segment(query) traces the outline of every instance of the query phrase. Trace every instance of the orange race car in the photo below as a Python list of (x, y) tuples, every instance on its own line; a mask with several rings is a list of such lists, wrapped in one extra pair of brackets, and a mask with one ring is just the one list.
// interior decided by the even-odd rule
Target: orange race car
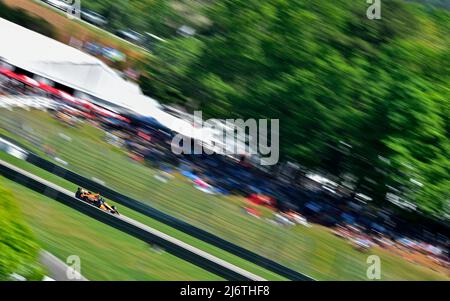
[(110, 213), (115, 214), (120, 214), (115, 206), (112, 206), (105, 202), (103, 198), (97, 193), (93, 193), (84, 189), (80, 187), (76, 190), (75, 196), (76, 198), (82, 200), (103, 210)]

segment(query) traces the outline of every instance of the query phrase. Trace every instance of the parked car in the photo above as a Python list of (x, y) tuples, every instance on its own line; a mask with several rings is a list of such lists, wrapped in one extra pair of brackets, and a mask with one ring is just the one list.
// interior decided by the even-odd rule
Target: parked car
[(97, 26), (102, 27), (106, 26), (108, 22), (105, 17), (93, 11), (89, 10), (82, 10), (81, 13), (81, 19), (87, 22)]
[(70, 5), (65, 2), (61, 0), (44, 0), (42, 1), (56, 8), (67, 11), (67, 10), (71, 8), (71, 5)]
[(96, 55), (95, 56), (104, 54), (103, 53), (103, 46), (94, 42), (91, 42), (89, 41), (85, 43), (83, 47), (85, 51), (92, 55)]
[(127, 30), (120, 30), (116, 32), (116, 35), (128, 41), (133, 43), (140, 44), (144, 42), (144, 37), (143, 35), (132, 30)]
[(103, 56), (111, 61), (120, 62), (126, 61), (126, 55), (118, 50), (111, 47), (105, 47), (104, 49), (103, 47), (102, 54)]
[(177, 34), (182, 36), (185, 37), (191, 37), (195, 35), (196, 34), (196, 30), (193, 28), (186, 25), (183, 25), (177, 29)]

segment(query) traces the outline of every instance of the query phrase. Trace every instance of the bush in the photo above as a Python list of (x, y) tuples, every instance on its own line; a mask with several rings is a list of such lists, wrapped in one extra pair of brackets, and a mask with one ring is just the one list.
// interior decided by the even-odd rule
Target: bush
[(6, 5), (0, 0), (0, 17), (22, 26), (52, 38), (55, 38), (55, 31), (52, 25), (45, 20), (39, 17), (32, 16), (27, 13), (22, 9), (17, 9), (11, 8)]
[(12, 193), (4, 188), (2, 184), (2, 180), (0, 177), (0, 267), (0, 280), (7, 280), (13, 272), (32, 280), (42, 278), (38, 257), (39, 247), (35, 240), (31, 231), (24, 222), (19, 208), (16, 204)]

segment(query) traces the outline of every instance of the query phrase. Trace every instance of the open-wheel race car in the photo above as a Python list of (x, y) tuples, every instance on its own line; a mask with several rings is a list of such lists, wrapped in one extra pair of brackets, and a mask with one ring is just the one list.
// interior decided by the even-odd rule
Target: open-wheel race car
[(103, 210), (112, 214), (116, 214), (119, 215), (119, 213), (116, 207), (110, 205), (103, 199), (99, 193), (93, 193), (80, 187), (76, 190), (75, 196), (76, 198), (95, 206), (102, 210)]

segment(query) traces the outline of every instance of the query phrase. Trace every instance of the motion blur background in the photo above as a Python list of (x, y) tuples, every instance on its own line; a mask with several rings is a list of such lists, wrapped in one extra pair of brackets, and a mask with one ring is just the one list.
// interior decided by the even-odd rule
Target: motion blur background
[[(4, 0), (0, 2), (1, 17), (74, 47), (97, 58), (158, 103), (158, 109), (191, 125), (193, 110), (202, 110), (204, 118), (280, 119), (280, 164), (267, 167), (256, 165), (250, 156), (190, 155), (175, 156), (171, 151), (171, 138), (178, 132), (154, 116), (107, 105), (108, 98), (93, 104), (109, 110), (109, 114), (41, 90), (32, 84), (3, 75), (0, 88), (0, 135), (46, 159), (295, 270), (320, 280), (340, 279), (365, 280), (368, 254), (378, 254), (382, 261), (382, 280), (449, 280), (450, 162), (449, 120), (450, 112), (450, 0), (381, 1), (381, 19), (367, 19), (367, 1), (321, 0), (204, 0), (200, 1), (154, 0), (81, 1), (82, 20), (73, 20), (46, 1)], [(85, 269), (83, 275), (92, 280), (157, 280), (216, 279), (213, 275), (185, 263), (175, 266), (158, 252), (150, 252), (136, 241), (129, 241), (125, 235), (71, 211), (0, 177), (2, 186), (22, 213), (30, 244), (23, 249), (29, 260), (7, 260), (0, 268), (0, 280), (17, 271), (38, 279), (45, 269), (36, 262), (38, 249), (45, 248), (63, 260), (70, 254), (81, 254)], [(259, 272), (272, 280), (279, 277), (163, 225), (153, 225), (234, 263)], [(50, 175), (1, 152), (0, 158), (52, 180)], [(30, 98), (45, 97), (53, 104), (30, 110)], [(31, 77), (35, 75), (23, 67), (16, 69), (5, 62), (4, 68)], [(54, 83), (54, 87), (76, 96), (72, 88)], [(57, 179), (61, 186), (73, 189), (73, 184)], [(2, 245), (11, 258), (22, 258)], [(70, 239), (62, 226), (75, 231)], [(92, 254), (98, 252), (104, 257), (98, 262)], [(20, 242), (23, 228), (13, 235)], [(124, 208), (128, 215), (139, 214)], [(0, 221), (13, 228), (6, 218)], [(66, 223), (57, 222), (64, 215)]]

